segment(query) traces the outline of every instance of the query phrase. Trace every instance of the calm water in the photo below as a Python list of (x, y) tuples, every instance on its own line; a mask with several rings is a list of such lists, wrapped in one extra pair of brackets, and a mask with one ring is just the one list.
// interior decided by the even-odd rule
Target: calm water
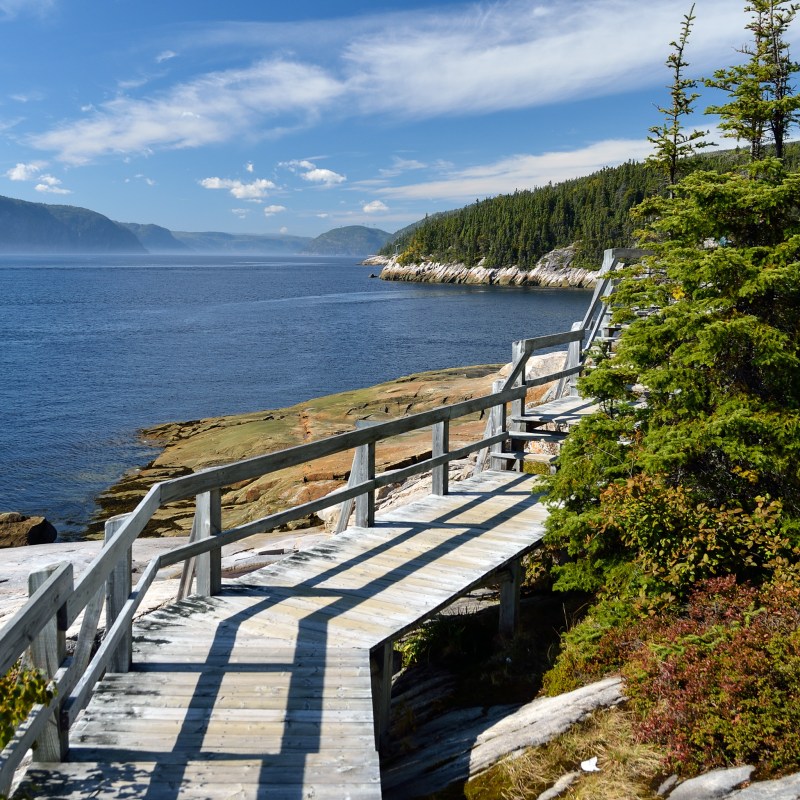
[(155, 453), (137, 441), (137, 429), (159, 423), (285, 406), (319, 395), (369, 385), (406, 374), (435, 368), (509, 361), (511, 340), (567, 329), (586, 310), (587, 292), (389, 283), (367, 278), (372, 268), (357, 265), (352, 258), (220, 256), (2, 257), (0, 272), (0, 509), (47, 515), (66, 539), (78, 535), (93, 510), (93, 497), (130, 467), (148, 462)]

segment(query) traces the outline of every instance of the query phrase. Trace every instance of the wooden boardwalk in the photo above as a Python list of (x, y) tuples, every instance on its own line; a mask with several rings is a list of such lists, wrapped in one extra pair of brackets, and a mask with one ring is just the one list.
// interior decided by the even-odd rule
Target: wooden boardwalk
[(501, 625), (513, 626), (519, 559), (540, 542), (547, 512), (532, 493), (535, 478), (515, 472), (488, 471), (452, 486), (448, 495), (431, 496), (385, 514), (370, 528), (350, 528), (320, 546), (228, 583), (216, 597), (191, 597), (143, 618), (133, 628), (133, 665), (129, 673), (108, 673), (70, 732), (69, 762), (34, 764), (21, 789), (50, 798), (269, 798), (299, 800), (303, 798), (379, 798), (381, 794), (377, 743), (387, 722), (390, 691), (392, 641), (473, 587), (491, 581), (503, 581)]

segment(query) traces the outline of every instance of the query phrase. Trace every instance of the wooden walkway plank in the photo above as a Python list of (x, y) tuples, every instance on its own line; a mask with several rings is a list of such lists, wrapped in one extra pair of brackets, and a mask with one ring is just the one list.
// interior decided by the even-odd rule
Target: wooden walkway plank
[(143, 617), (134, 627), (132, 672), (106, 675), (71, 733), (71, 761), (30, 770), (21, 790), (46, 782), (46, 796), (71, 800), (101, 795), (159, 800), (235, 798), (354, 798), (380, 799), (380, 770), (375, 745), (374, 688), (380, 685), (384, 704), (387, 674), (376, 685), (369, 654), (417, 625), (539, 544), (546, 512), (532, 493), (536, 478), (518, 473), (489, 471), (451, 486), (451, 494), (425, 498), (387, 513), (370, 528), (351, 528), (311, 549), (224, 584), (221, 595), (209, 598), (191, 597)]

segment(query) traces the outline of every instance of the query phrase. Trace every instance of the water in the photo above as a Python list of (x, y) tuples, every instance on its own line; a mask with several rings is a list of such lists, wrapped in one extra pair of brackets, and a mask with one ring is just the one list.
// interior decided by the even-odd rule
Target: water
[(93, 498), (129, 468), (151, 461), (155, 452), (137, 440), (137, 429), (158, 423), (287, 406), (311, 397), (374, 384), (409, 373), (438, 368), (509, 361), (511, 340), (568, 329), (584, 312), (589, 298), (584, 291), (389, 283), (368, 278), (371, 268), (357, 265), (352, 258), (165, 256), (1, 257), (0, 275), (0, 509), (47, 515), (65, 539), (79, 536), (94, 507)]

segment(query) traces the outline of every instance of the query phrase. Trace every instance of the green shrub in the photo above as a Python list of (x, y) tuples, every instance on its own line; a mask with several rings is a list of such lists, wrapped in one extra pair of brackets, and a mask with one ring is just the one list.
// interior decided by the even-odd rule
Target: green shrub
[(26, 668), (18, 661), (4, 676), (0, 677), (0, 749), (10, 741), (17, 727), (26, 718), (34, 704), (47, 704), (55, 695), (41, 671)]
[(623, 483), (612, 484), (600, 495), (601, 513), (596, 529), (598, 537), (617, 539), (635, 555), (644, 573), (669, 590), (681, 596), (699, 581), (720, 575), (732, 574), (739, 578), (760, 582), (796, 562), (800, 551), (782, 527), (782, 504), (759, 496), (753, 512), (749, 514), (740, 507), (712, 507), (701, 501), (695, 492), (684, 486), (671, 486), (662, 478), (641, 474)]

